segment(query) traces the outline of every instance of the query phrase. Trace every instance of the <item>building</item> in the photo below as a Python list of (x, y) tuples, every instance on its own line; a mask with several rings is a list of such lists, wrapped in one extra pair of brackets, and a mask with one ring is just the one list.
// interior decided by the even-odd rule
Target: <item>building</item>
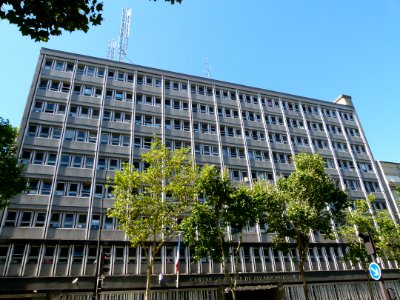
[[(352, 198), (364, 198), (369, 192), (376, 195), (375, 209), (392, 209), (394, 201), (383, 192), (384, 181), (377, 175), (377, 168), (350, 97), (343, 95), (332, 102), (318, 100), (241, 85), (42, 48), (21, 124), (18, 157), (25, 164), (29, 185), (27, 192), (13, 199), (11, 206), (0, 214), (0, 294), (20, 293), (33, 297), (66, 297), (67, 293), (75, 292), (90, 298), (96, 283), (96, 269), (100, 247), (110, 254), (110, 272), (104, 279), (102, 293), (104, 300), (117, 290), (126, 295), (131, 290), (144, 288), (146, 270), (140, 249), (132, 249), (123, 232), (117, 230), (117, 221), (106, 217), (105, 210), (113, 205), (111, 190), (105, 187), (106, 179), (125, 162), (133, 164), (138, 170), (142, 169), (141, 154), (149, 149), (154, 132), (172, 149), (190, 147), (198, 165), (209, 163), (229, 168), (232, 181), (247, 184), (259, 179), (274, 181), (280, 176), (289, 175), (294, 168), (290, 155), (300, 152), (321, 153), (327, 160), (327, 171)], [(286, 294), (286, 299), (296, 299), (301, 287), (296, 265), (296, 248), (287, 256), (271, 247), (271, 235), (258, 225), (247, 229), (241, 254), (239, 285), (250, 295), (262, 295), (276, 300)], [(307, 267), (308, 279), (316, 300), (336, 294), (337, 299), (361, 299), (361, 294), (366, 293), (365, 274), (360, 268), (340, 261), (345, 246), (339, 240), (329, 241), (321, 233), (313, 232)], [(202, 299), (222, 298), (222, 281), (221, 266), (206, 258), (197, 264), (191, 263), (190, 250), (181, 246), (180, 263), (180, 292), (198, 296)], [(164, 284), (161, 288), (155, 275), (153, 285), (166, 293), (175, 287), (175, 270), (176, 242), (165, 246), (156, 261), (154, 273), (164, 273)], [(382, 262), (385, 280), (397, 279), (396, 263)], [(388, 282), (399, 294), (399, 283)]]
[(400, 163), (387, 162), (383, 161), (377, 161), (378, 169), (379, 173), (381, 176), (382, 180), (385, 184), (385, 191), (389, 196), (391, 200), (392, 205), (392, 209), (394, 213), (394, 217), (400, 220), (400, 213), (399, 209), (400, 199), (400, 193), (394, 189), (400, 187)]

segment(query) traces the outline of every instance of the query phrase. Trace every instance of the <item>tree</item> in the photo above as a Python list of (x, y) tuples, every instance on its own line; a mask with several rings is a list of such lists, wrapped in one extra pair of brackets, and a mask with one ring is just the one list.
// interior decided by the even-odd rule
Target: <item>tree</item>
[[(33, 0), (0, 0), (0, 19), (7, 20), (12, 24), (17, 25), (24, 36), (29, 36), (36, 41), (47, 42), (51, 36), (56, 36), (61, 35), (63, 30), (71, 32), (78, 30), (86, 33), (91, 25), (95, 26), (100, 25), (103, 19), (102, 13), (103, 9), (103, 3), (96, 0), (45, 0), (41, 1)], [(181, 0), (165, 0), (166, 2), (175, 3), (181, 3)]]
[(184, 215), (195, 201), (195, 186), (196, 172), (188, 150), (184, 148), (174, 151), (168, 150), (156, 136), (150, 151), (142, 155), (143, 162), (148, 166), (143, 172), (136, 171), (132, 165), (124, 165), (123, 169), (115, 174), (113, 194), (115, 195), (115, 202), (113, 208), (108, 211), (108, 216), (117, 218), (121, 229), (125, 231), (130, 240), (132, 247), (141, 246), (145, 254), (147, 265), (146, 299), (149, 299), (150, 281), (154, 264), (154, 259), (166, 241), (176, 236), (178, 229), (178, 219)]
[(354, 209), (346, 213), (346, 224), (340, 229), (340, 235), (347, 244), (347, 250), (342, 259), (352, 262), (354, 264), (360, 264), (364, 270), (369, 283), (368, 267), (372, 260), (371, 255), (368, 254), (363, 240), (359, 238), (359, 233), (368, 234), (374, 244), (377, 255), (388, 260), (400, 260), (400, 226), (396, 221), (392, 219), (387, 211), (372, 211), (372, 205), (375, 200), (374, 195), (369, 195), (367, 199), (357, 200), (354, 201)]
[[(264, 207), (262, 204), (263, 199), (250, 197), (250, 190), (246, 187), (236, 187), (232, 185), (226, 170), (221, 174), (214, 166), (206, 165), (201, 171), (197, 185), (196, 184), (198, 194), (204, 196), (205, 202), (199, 202), (194, 206), (190, 216), (182, 222), (181, 227), (183, 229), (185, 240), (189, 246), (193, 247), (195, 252), (193, 257), (196, 262), (203, 257), (210, 257), (214, 262), (221, 263), (225, 280), (232, 294), (233, 299), (236, 299), (236, 289), (238, 270), (238, 256), (242, 239), (243, 228), (248, 224), (253, 226), (262, 214)], [(234, 258), (235, 270), (234, 282), (232, 282), (226, 263), (230, 256)], [(229, 235), (235, 237), (229, 240)]]
[(8, 121), (0, 117), (0, 192), (0, 209), (1, 209), (7, 206), (11, 198), (17, 195), (26, 189), (27, 182), (23, 175), (24, 168), (23, 165), (19, 164), (15, 155), (16, 153), (16, 140), (18, 133), (17, 129), (11, 126)]
[(294, 240), (299, 252), (299, 258), (298, 265), (303, 284), (305, 299), (309, 299), (308, 288), (305, 276), (304, 266), (310, 241), (310, 232), (315, 231), (321, 231), (329, 238), (333, 238), (332, 220), (341, 223), (344, 218), (344, 209), (348, 207), (348, 198), (346, 193), (337, 188), (333, 180), (325, 174), (324, 166), (325, 164), (324, 159), (318, 154), (310, 154), (302, 153), (294, 156), (295, 170), (288, 178), (280, 178), (277, 182), (276, 187), (266, 185), (259, 190), (260, 196), (264, 193), (266, 200), (266, 217), (269, 232), (275, 232), (274, 244), (280, 250), (287, 253), (291, 245), (286, 242), (286, 238), (288, 237)]

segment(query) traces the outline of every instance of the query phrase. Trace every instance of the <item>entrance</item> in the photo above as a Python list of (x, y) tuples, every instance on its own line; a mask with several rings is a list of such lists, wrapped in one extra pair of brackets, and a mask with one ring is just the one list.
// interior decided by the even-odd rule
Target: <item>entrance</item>
[[(256, 300), (254, 299), (261, 300), (280, 300), (279, 296), (279, 292), (278, 288), (272, 288), (270, 289), (264, 289), (250, 290), (252, 289), (238, 291), (236, 292), (236, 296), (237, 300)], [(226, 294), (225, 300), (232, 300), (232, 297), (230, 293)]]

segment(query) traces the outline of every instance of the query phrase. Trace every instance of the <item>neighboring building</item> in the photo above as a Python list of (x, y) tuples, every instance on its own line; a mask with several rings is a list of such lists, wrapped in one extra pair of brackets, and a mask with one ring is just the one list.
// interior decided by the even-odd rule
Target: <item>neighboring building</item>
[[(106, 217), (105, 211), (113, 205), (111, 190), (106, 187), (106, 178), (127, 161), (140, 171), (144, 166), (140, 155), (150, 147), (153, 134), (158, 134), (171, 150), (189, 146), (198, 165), (209, 163), (228, 168), (233, 182), (247, 184), (262, 179), (273, 182), (280, 176), (287, 176), (295, 169), (290, 158), (296, 152), (321, 153), (327, 160), (327, 171), (352, 198), (365, 198), (369, 192), (377, 195), (376, 210), (391, 207), (391, 199), (382, 192), (384, 183), (378, 176), (372, 155), (350, 97), (342, 95), (332, 103), (268, 90), (53, 50), (42, 49), (36, 69), (20, 129), (18, 158), (25, 164), (29, 185), (27, 192), (14, 199), (9, 207), (0, 216), (0, 293), (20, 293), (56, 297), (61, 293), (76, 291), (89, 298), (95, 287), (99, 245), (110, 254), (110, 274), (106, 274), (102, 292), (107, 299), (118, 290), (144, 289), (146, 270), (141, 250), (131, 248), (123, 232), (117, 229), (117, 221)], [(297, 255), (295, 245), (288, 256), (271, 247), (271, 234), (267, 234), (264, 225), (246, 229), (239, 265), (239, 285), (249, 296), (276, 299), (285, 294), (287, 299), (297, 299), (297, 293), (302, 289), (295, 263)], [(345, 246), (338, 241), (325, 240), (323, 234), (314, 231), (307, 266), (307, 277), (316, 299), (356, 299), (368, 290), (364, 284), (365, 272), (340, 260)], [(215, 299), (223, 296), (221, 266), (206, 258), (198, 263), (191, 263), (190, 249), (181, 246), (180, 263), (180, 292), (185, 299)], [(175, 288), (175, 271), (176, 243), (168, 243), (156, 259), (153, 286), (158, 288), (158, 273), (164, 273), (164, 294)], [(383, 262), (385, 279), (398, 279), (395, 263)], [(121, 292), (118, 297), (133, 297), (133, 292)], [(400, 295), (399, 285), (389, 281)]]
[(390, 202), (392, 205), (392, 210), (395, 214), (395, 219), (396, 217), (399, 222), (400, 218), (400, 207), (399, 209), (400, 202), (400, 192), (396, 191), (395, 188), (400, 188), (400, 163), (387, 162), (383, 161), (377, 161), (378, 169), (379, 173), (381, 176), (382, 180), (385, 184), (385, 191), (389, 196), (391, 201)]

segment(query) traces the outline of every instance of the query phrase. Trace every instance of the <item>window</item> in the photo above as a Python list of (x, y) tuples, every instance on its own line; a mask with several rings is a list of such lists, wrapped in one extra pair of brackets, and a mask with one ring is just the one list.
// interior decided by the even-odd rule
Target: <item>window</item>
[(74, 246), (73, 261), (71, 262), (76, 263), (82, 263), (83, 260), (84, 246), (78, 246), (76, 245)]
[(38, 212), (36, 215), (35, 222), (34, 226), (39, 227), (43, 227), (45, 223), (45, 221), (46, 213), (42, 212)]
[(91, 229), (99, 229), (100, 227), (100, 215), (96, 214), (95, 213), (92, 217), (91, 224)]
[(82, 165), (83, 157), (80, 155), (75, 155), (73, 156), (72, 167), (74, 167), (78, 168), (82, 167)]
[(46, 126), (41, 126), (40, 128), (40, 132), (39, 137), (45, 138), (49, 138), (50, 131), (50, 127)]
[(46, 60), (44, 65), (44, 69), (50, 70), (52, 67), (52, 65), (53, 61), (51, 60)]
[(67, 195), (70, 196), (77, 196), (78, 194), (78, 183), (69, 183), (69, 186)]
[(17, 245), (14, 245), (13, 253), (11, 261), (11, 264), (21, 264), (25, 248), (25, 245), (19, 244), (15, 244)]
[(39, 180), (35, 179), (29, 179), (28, 188), (28, 194), (38, 194), (39, 182)]
[(61, 161), (60, 165), (63, 166), (68, 167), (69, 165), (70, 157), (71, 156), (67, 154), (63, 154), (61, 157)]
[(93, 197), (98, 198), (103, 198), (103, 185), (96, 185), (95, 188), (95, 196)]
[(55, 195), (59, 196), (63, 196), (65, 192), (65, 183), (63, 182), (57, 182), (56, 188)]
[(68, 141), (72, 141), (74, 139), (75, 131), (70, 129), (66, 129), (64, 139)]
[(31, 151), (23, 151), (21, 157), (20, 161), (22, 162), (20, 163), (28, 164), (30, 163)]
[(60, 226), (60, 213), (56, 212), (53, 212), (51, 216), (50, 223), (50, 227), (55, 228), (59, 228)]
[(101, 137), (100, 142), (102, 144), (108, 144), (109, 136), (109, 134), (107, 133), (101, 133)]
[(57, 154), (55, 153), (48, 153), (47, 161), (47, 165), (52, 165), (53, 167), (56, 163)]
[(22, 215), (21, 219), (20, 226), (24, 227), (28, 227), (31, 226), (32, 219), (33, 213), (29, 211), (25, 211), (21, 213), (23, 214)]
[(77, 223), (77, 228), (86, 228), (86, 224), (87, 216), (86, 214), (80, 214), (82, 213), (78, 214)]
[(69, 246), (62, 246), (61, 245), (58, 259), (58, 263), (63, 264), (69, 263), (68, 262), (69, 256)]
[(52, 135), (53, 138), (56, 139), (60, 139), (61, 137), (61, 128), (53, 128)]
[(49, 195), (51, 190), (52, 182), (49, 180), (43, 180), (41, 191), (41, 194), (44, 195)]
[(94, 157), (86, 156), (85, 161), (85, 168), (87, 168), (92, 169), (94, 164)]
[(73, 228), (74, 216), (74, 214), (72, 213), (66, 213), (64, 219), (63, 228)]
[(33, 164), (43, 164), (44, 160), (44, 156), (45, 154), (46, 153), (42, 152), (35, 151), (34, 160), (33, 159)]
[(7, 217), (5, 221), (4, 226), (14, 227), (16, 225), (17, 213), (18, 212), (9, 210), (7, 214)]

